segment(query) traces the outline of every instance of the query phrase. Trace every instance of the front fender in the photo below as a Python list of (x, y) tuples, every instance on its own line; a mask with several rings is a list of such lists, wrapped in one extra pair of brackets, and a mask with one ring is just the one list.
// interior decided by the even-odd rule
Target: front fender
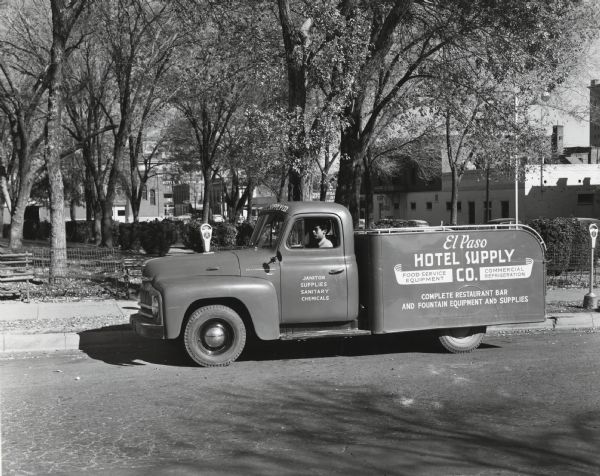
[(260, 339), (267, 340), (277, 339), (280, 335), (279, 328), (279, 308), (277, 292), (273, 284), (269, 281), (256, 278), (232, 276), (213, 276), (193, 278), (177, 278), (166, 280), (157, 280), (153, 285), (163, 295), (163, 307), (165, 327), (165, 334), (168, 339), (178, 338), (187, 310), (198, 301), (208, 299), (214, 302), (219, 300), (234, 299), (242, 303), (249, 312), (256, 334)]

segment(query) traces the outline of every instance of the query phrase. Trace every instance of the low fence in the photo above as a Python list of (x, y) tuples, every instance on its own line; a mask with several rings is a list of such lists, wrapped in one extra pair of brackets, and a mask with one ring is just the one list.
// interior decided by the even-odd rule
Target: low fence
[(54, 253), (61, 254), (66, 253), (66, 268), (65, 273), (67, 277), (78, 278), (98, 278), (107, 277), (118, 278), (126, 275), (126, 270), (125, 262), (126, 256), (118, 249), (92, 247), (84, 247), (70, 248), (59, 250), (54, 250), (50, 248), (38, 247), (28, 247), (22, 250), (32, 254), (32, 263), (34, 274), (37, 278), (44, 279), (49, 278), (50, 264)]
[[(551, 249), (547, 250), (546, 255), (547, 283), (554, 286), (589, 286), (591, 255), (591, 250), (589, 246), (581, 246), (568, 249)], [(594, 258), (594, 288), (600, 284), (600, 278), (598, 275), (600, 271), (600, 261), (597, 252)]]

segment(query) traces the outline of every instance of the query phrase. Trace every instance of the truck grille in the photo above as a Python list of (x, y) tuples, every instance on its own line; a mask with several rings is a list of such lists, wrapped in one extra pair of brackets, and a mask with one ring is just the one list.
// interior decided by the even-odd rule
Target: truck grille
[[(139, 313), (154, 321), (157, 325), (162, 323), (162, 300), (160, 295), (157, 291), (152, 288), (148, 286), (144, 285), (141, 289), (139, 295), (139, 306), (140, 310)], [(158, 299), (158, 314), (155, 315), (153, 312), (153, 296)]]
[(150, 306), (150, 308), (152, 304), (152, 300), (151, 295), (147, 289), (142, 288), (139, 294), (139, 303), (141, 308), (143, 305)]

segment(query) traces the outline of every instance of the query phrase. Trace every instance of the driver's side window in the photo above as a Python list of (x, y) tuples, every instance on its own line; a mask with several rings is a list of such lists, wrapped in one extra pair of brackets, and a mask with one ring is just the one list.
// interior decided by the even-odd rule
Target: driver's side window
[(335, 218), (327, 217), (308, 217), (296, 219), (287, 239), (287, 247), (291, 249), (318, 248), (337, 248), (340, 244), (339, 224)]

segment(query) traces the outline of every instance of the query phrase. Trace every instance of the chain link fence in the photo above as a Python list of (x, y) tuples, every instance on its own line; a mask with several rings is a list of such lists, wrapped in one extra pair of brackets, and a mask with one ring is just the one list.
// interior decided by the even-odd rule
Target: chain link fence
[[(547, 284), (558, 287), (563, 286), (589, 286), (591, 261), (592, 259), (590, 246), (573, 246), (569, 249), (565, 248), (547, 249), (546, 254)], [(600, 268), (599, 256), (595, 253), (594, 260), (594, 288), (600, 283), (598, 275)]]
[[(54, 250), (46, 247), (28, 247), (18, 251), (31, 253), (33, 270), (36, 277), (44, 280), (49, 277), (50, 263), (54, 253), (61, 254), (66, 254), (66, 268), (64, 273), (67, 277), (87, 279), (114, 278), (118, 279), (126, 275), (126, 258), (120, 250), (112, 248), (84, 247), (70, 248), (59, 250)], [(139, 265), (141, 267), (141, 258)]]

